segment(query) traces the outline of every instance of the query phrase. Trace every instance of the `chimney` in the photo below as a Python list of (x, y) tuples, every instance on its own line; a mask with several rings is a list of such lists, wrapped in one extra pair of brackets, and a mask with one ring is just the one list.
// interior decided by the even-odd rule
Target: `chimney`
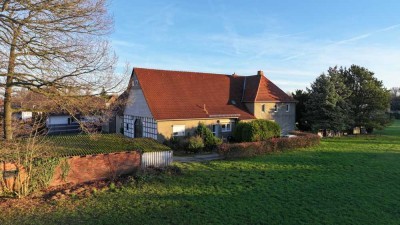
[(231, 75), (233, 76), (237, 76), (237, 74), (235, 72)]
[(261, 70), (260, 69), (257, 73), (257, 75), (262, 76), (264, 76), (264, 72)]

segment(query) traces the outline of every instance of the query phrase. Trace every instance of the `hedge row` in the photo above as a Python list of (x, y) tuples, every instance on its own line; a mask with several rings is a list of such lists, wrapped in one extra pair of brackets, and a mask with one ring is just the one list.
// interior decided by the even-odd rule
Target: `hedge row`
[(231, 143), (225, 143), (219, 146), (218, 150), (219, 154), (227, 158), (251, 157), (253, 156), (262, 155), (266, 153), (282, 151), (290, 149), (301, 148), (309, 147), (318, 145), (320, 142), (320, 138), (318, 135), (306, 133), (294, 132), (297, 137), (285, 138), (274, 138), (264, 141), (253, 142)]
[(274, 137), (279, 137), (281, 133), (281, 130), (279, 126), (276, 122), (263, 119), (259, 119), (249, 122), (239, 122), (236, 126), (233, 135), (235, 137), (235, 141), (238, 142), (247, 142), (264, 141)]

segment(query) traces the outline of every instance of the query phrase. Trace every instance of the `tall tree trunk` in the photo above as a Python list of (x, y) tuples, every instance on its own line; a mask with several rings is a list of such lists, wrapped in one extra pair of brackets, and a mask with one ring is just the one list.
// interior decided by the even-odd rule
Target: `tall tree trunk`
[(10, 49), (8, 67), (7, 73), (7, 77), (5, 89), (4, 108), (3, 130), (5, 140), (13, 140), (12, 119), (12, 86), (15, 69), (15, 62), (16, 58), (15, 51), (16, 41), (16, 37), (17, 35), (15, 33)]
[(11, 101), (12, 87), (10, 84), (12, 81), (12, 77), (8, 76), (7, 79), (5, 92), (4, 105), (4, 115), (3, 128), (4, 136), (5, 140), (12, 140), (13, 136), (12, 125), (12, 108)]

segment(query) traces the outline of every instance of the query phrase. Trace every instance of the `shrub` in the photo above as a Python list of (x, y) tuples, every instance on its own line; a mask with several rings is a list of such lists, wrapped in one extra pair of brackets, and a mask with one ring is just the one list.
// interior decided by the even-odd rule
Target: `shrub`
[(185, 150), (186, 146), (187, 148), (187, 143), (186, 139), (174, 137), (169, 138), (171, 139), (167, 139), (162, 143), (167, 146), (174, 150)]
[(279, 137), (281, 132), (281, 130), (278, 124), (272, 121), (262, 119), (258, 119), (250, 122), (239, 122), (236, 126), (234, 133), (235, 140), (238, 142), (245, 142), (264, 141), (274, 137)]
[(204, 143), (204, 147), (205, 149), (210, 151), (215, 149), (217, 147), (222, 143), (222, 140), (214, 136), (212, 132), (205, 124), (200, 122), (198, 125), (198, 127), (196, 129), (195, 134), (199, 136), (203, 139)]
[(297, 137), (289, 138), (274, 138), (264, 141), (253, 142), (233, 143), (225, 143), (220, 146), (218, 150), (218, 153), (226, 158), (250, 157), (267, 153), (271, 152), (282, 151), (290, 149), (310, 147), (313, 146), (318, 145), (320, 141), (320, 136), (313, 134), (296, 132)]
[(203, 148), (205, 147), (204, 142), (201, 136), (195, 135), (197, 136), (193, 136), (188, 139), (188, 143), (187, 147), (189, 151), (196, 153), (202, 151)]

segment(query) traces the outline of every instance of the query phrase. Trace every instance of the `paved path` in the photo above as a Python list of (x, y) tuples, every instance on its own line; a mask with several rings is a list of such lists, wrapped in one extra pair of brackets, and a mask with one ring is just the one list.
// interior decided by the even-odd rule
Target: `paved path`
[(220, 154), (214, 153), (210, 154), (199, 155), (189, 156), (174, 156), (173, 159), (174, 162), (201, 162), (215, 160), (222, 159), (222, 157), (218, 155)]

